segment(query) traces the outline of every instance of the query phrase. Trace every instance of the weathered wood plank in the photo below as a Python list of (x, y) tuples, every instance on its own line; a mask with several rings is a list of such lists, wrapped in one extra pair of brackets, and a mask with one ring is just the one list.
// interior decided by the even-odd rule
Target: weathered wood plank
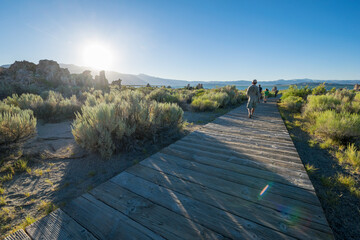
[(132, 219), (167, 239), (224, 239), (223, 236), (204, 227), (196, 223), (190, 219), (180, 215), (142, 197), (129, 191), (110, 181), (107, 182), (92, 190), (90, 193), (96, 198), (126, 215)]
[(214, 124), (208, 123), (210, 124), (205, 125), (204, 128), (209, 129), (211, 129), (232, 134), (235, 134), (248, 136), (252, 136), (256, 138), (260, 138), (265, 139), (270, 141), (275, 140), (278, 142), (288, 143), (291, 144), (292, 142), (290, 136), (288, 136), (280, 134), (267, 134), (259, 133), (255, 131), (248, 131), (241, 128), (236, 129), (236, 128), (225, 127), (220, 125)]
[(223, 120), (236, 124), (254, 127), (265, 128), (269, 128), (273, 130), (277, 130), (288, 131), (283, 123), (276, 124), (272, 123), (257, 123), (252, 121), (252, 118), (250, 121), (248, 118), (246, 119), (241, 118), (232, 116), (227, 114), (224, 115), (219, 117), (212, 122), (216, 122), (218, 119), (222, 121)]
[(65, 213), (62, 210), (58, 209), (36, 222), (27, 227), (26, 226), (26, 231), (32, 239), (37, 240), (51, 239), (66, 240), (75, 239), (73, 240), (80, 239), (84, 239), (95, 240), (96, 238), (83, 227), (71, 218)]
[(174, 144), (190, 148), (194, 148), (205, 151), (219, 153), (234, 156), (238, 156), (249, 155), (257, 157), (263, 157), (268, 159), (281, 160), (288, 162), (302, 163), (298, 156), (293, 156), (289, 154), (286, 155), (282, 154), (275, 154), (271, 152), (267, 152), (264, 150), (258, 150), (254, 149), (250, 146), (242, 148), (233, 149), (227, 148), (223, 145), (219, 143), (215, 145), (204, 141), (191, 141), (191, 139), (181, 139)]
[(150, 200), (179, 214), (191, 219), (196, 222), (225, 236), (234, 239), (292, 239), (290, 236), (286, 235), (245, 219), (239, 217), (230, 213), (193, 199), (181, 194), (148, 181), (126, 172), (124, 172), (111, 179), (111, 181), (129, 190)]
[(85, 194), (75, 199), (65, 206), (64, 211), (70, 216), (94, 235), (97, 239), (163, 239), (163, 238), (140, 224), (134, 221), (125, 215), (101, 202), (89, 194)]
[(215, 129), (203, 127), (199, 129), (195, 132), (198, 132), (206, 134), (210, 133), (218, 136), (222, 136), (227, 137), (230, 139), (237, 139), (256, 142), (267, 144), (272, 143), (272, 145), (277, 145), (277, 147), (282, 148), (286, 148), (294, 150), (296, 149), (293, 144), (292, 142), (283, 142), (277, 139), (273, 139), (270, 141), (261, 137), (259, 137), (255, 135), (244, 135), (235, 133), (227, 132)]
[(10, 235), (3, 239), (6, 240), (31, 240), (31, 238), (27, 235), (23, 229), (21, 229), (19, 230), (14, 233)]
[(284, 142), (292, 142), (292, 141), (289, 135), (287, 135), (279, 133), (275, 133), (271, 134), (266, 132), (261, 132), (261, 130), (255, 131), (257, 130), (249, 130), (244, 128), (240, 128), (225, 126), (218, 124), (213, 123), (209, 123), (204, 126), (207, 128), (215, 129), (219, 131), (229, 132), (232, 133), (246, 135), (252, 135), (266, 139), (271, 139), (280, 140)]
[(229, 148), (234, 149), (238, 149), (251, 148), (257, 150), (261, 150), (273, 153), (280, 154), (287, 154), (285, 155), (295, 156), (299, 158), (299, 156), (297, 152), (292, 150), (285, 150), (272, 147), (268, 147), (271, 146), (270, 144), (266, 145), (261, 145), (255, 142), (249, 141), (247, 142), (231, 141), (231, 139), (221, 138), (214, 136), (207, 135), (196, 132), (193, 133), (195, 134), (190, 134), (182, 139), (182, 140), (186, 140), (195, 141), (199, 142), (199, 140), (204, 141), (211, 145), (216, 146), (217, 144), (224, 145)]
[(265, 157), (255, 156), (251, 154), (227, 154), (211, 152), (200, 149), (189, 148), (189, 147), (176, 144), (174, 144), (169, 147), (182, 151), (184, 151), (192, 153), (199, 155), (208, 156), (218, 156), (221, 158), (229, 159), (230, 158), (246, 159), (249, 160), (256, 162), (270, 163), (279, 166), (284, 166), (289, 168), (293, 170), (297, 170), (301, 172), (305, 172), (304, 166), (300, 163), (294, 162), (287, 162), (283, 160), (271, 159)]
[(241, 128), (241, 129), (249, 131), (254, 131), (259, 132), (265, 134), (279, 134), (285, 136), (289, 135), (288, 134), (288, 131), (285, 129), (278, 129), (280, 128), (274, 129), (271, 125), (265, 126), (244, 124), (243, 122), (237, 122), (236, 120), (220, 119), (219, 118), (211, 122), (212, 124), (221, 125), (225, 127), (227, 127), (231, 129)]
[(298, 218), (295, 225), (292, 217), (279, 211), (274, 210), (221, 192), (187, 181), (181, 179), (165, 173), (143, 166), (137, 166), (137, 167), (129, 168), (127, 172), (169, 189), (183, 194), (200, 201), (242, 217), (278, 231), (285, 233), (296, 238), (310, 239), (313, 238), (324, 238), (328, 236), (331, 231), (328, 226), (312, 222)]
[[(326, 220), (323, 214), (321, 207), (314, 204), (318, 204), (318, 201), (313, 204), (285, 197), (274, 193), (278, 191), (276, 186), (273, 185), (269, 182), (264, 185), (258, 185), (254, 188), (243, 184), (234, 182), (224, 179), (202, 172), (194, 171), (188, 168), (184, 168), (170, 163), (170, 161), (167, 162), (156, 159), (152, 159), (148, 158), (140, 163), (142, 165), (188, 180), (208, 187), (217, 190), (251, 201), (255, 202), (262, 205), (270, 207), (274, 209), (282, 208), (287, 209), (291, 206), (297, 206), (298, 210), (302, 212), (305, 218), (324, 224), (326, 224)], [(269, 185), (267, 189), (265, 197), (260, 196), (261, 191), (268, 185)], [(259, 190), (262, 186), (264, 188)]]
[(302, 179), (308, 179), (307, 173), (306, 175), (305, 172), (293, 170), (290, 169), (285, 166), (279, 166), (271, 163), (265, 162), (266, 163), (260, 162), (256, 162), (251, 160), (243, 159), (232, 157), (223, 157), (223, 155), (214, 154), (212, 155), (210, 154), (205, 156), (200, 154), (199, 155), (188, 151), (182, 151), (175, 149), (171, 146), (161, 149), (161, 152), (167, 154), (176, 156), (185, 159), (191, 160), (195, 157), (199, 156), (199, 157), (219, 160), (236, 164), (259, 169), (279, 174), (280, 175), (290, 176)]
[(165, 148), (159, 152), (169, 155), (181, 158), (186, 160), (198, 162), (207, 165), (247, 175), (272, 181), (281, 183), (287, 185), (300, 187), (309, 190), (313, 191), (313, 187), (311, 182), (304, 173), (302, 178), (297, 176), (293, 176), (286, 174), (289, 172), (283, 173), (266, 170), (263, 170), (246, 166), (233, 163), (225, 161), (215, 159), (215, 158), (204, 157), (200, 155), (196, 155), (194, 154), (190, 155), (186, 153), (180, 155), (179, 152), (169, 150), (169, 148)]
[(262, 178), (241, 174), (236, 172), (218, 168), (211, 166), (187, 160), (173, 156), (167, 155), (162, 153), (158, 153), (149, 158), (152, 159), (177, 165), (185, 168), (204, 173), (220, 178), (237, 183), (243, 184), (261, 190), (270, 182), (273, 184), (272, 192), (281, 196), (294, 199), (301, 201), (310, 203), (314, 205), (320, 205), (314, 191), (301, 188), (267, 180)]
[(271, 142), (263, 140), (264, 139), (255, 139), (250, 136), (251, 137), (246, 137), (239, 135), (235, 135), (222, 133), (203, 128), (202, 128), (188, 135), (201, 135), (217, 139), (217, 138), (226, 140), (227, 141), (235, 143), (237, 142), (245, 144), (252, 143), (255, 145), (260, 146), (266, 146), (270, 148), (275, 149), (289, 151), (295, 152), (297, 150), (296, 149), (293, 144), (287, 144), (285, 145), (281, 144), (271, 141)]

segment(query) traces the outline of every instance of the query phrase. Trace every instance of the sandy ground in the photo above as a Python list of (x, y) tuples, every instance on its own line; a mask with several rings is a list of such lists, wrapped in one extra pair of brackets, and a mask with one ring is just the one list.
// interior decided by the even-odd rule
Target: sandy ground
[(25, 172), (15, 174), (12, 180), (4, 183), (2, 187), (5, 189), (6, 205), (1, 208), (11, 212), (11, 220), (0, 222), (0, 227), (4, 228), (0, 232), (0, 236), (4, 236), (12, 229), (24, 221), (25, 217), (30, 216), (36, 219), (43, 216), (44, 212), (39, 210), (42, 201), (47, 202), (51, 202), (60, 207), (66, 205), (66, 203), (88, 191), (111, 178), (127, 168), (137, 163), (187, 134), (230, 110), (231, 109), (225, 109), (214, 112), (204, 112), (200, 113), (192, 112), (184, 112), (184, 118), (188, 123), (184, 130), (180, 134), (166, 137), (155, 143), (149, 142), (142, 145), (136, 151), (128, 152), (124, 152), (115, 155), (109, 160), (102, 160), (99, 155), (92, 153), (86, 151), (77, 146), (71, 133), (71, 121), (56, 123), (38, 124), (37, 129), (37, 136), (25, 142), (21, 148), (22, 154), (22, 158), (28, 159), (28, 165), (31, 169), (31, 173)]

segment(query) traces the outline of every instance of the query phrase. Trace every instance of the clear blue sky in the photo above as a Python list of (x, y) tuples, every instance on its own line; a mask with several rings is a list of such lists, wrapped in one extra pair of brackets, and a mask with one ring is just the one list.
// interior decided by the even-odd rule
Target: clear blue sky
[(354, 0), (262, 0), (233, 0), (159, 0), (95, 1), (65, 0), (51, 1), (1, 0), (0, 15), (0, 65), (14, 62), (16, 60), (26, 60), (36, 62), (41, 59), (52, 59), (62, 63), (83, 64), (82, 51), (84, 45), (98, 41), (111, 51), (112, 58), (111, 69), (125, 73), (144, 73), (160, 77), (189, 80), (230, 80), (251, 79), (268, 80), (300, 78), (327, 79), (360, 79), (360, 1)]

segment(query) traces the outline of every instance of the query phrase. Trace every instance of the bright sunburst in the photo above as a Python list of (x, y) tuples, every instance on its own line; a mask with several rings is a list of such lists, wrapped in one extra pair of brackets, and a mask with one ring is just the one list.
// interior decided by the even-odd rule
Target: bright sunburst
[(112, 66), (112, 54), (110, 49), (107, 45), (99, 43), (90, 43), (85, 45), (84, 45), (82, 54), (83, 58), (83, 64), (86, 66), (102, 70), (109, 70)]

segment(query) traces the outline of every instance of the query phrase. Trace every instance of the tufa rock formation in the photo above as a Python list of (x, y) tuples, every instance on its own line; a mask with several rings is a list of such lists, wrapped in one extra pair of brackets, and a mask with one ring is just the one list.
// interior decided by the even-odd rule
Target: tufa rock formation
[(31, 85), (42, 88), (55, 88), (60, 86), (73, 87), (71, 86), (104, 88), (108, 87), (108, 82), (105, 76), (105, 72), (101, 71), (99, 75), (95, 77), (95, 81), (93, 78), (90, 71), (85, 71), (81, 74), (71, 74), (67, 68), (61, 68), (56, 61), (48, 60), (40, 60), (37, 65), (27, 61), (16, 61), (8, 68), (0, 68), (0, 84), (14, 85), (23, 87)]
[(109, 84), (108, 81), (105, 76), (105, 71), (101, 71), (98, 73), (100, 74), (95, 76), (95, 80), (94, 83), (96, 88), (98, 88), (102, 89), (108, 87)]

